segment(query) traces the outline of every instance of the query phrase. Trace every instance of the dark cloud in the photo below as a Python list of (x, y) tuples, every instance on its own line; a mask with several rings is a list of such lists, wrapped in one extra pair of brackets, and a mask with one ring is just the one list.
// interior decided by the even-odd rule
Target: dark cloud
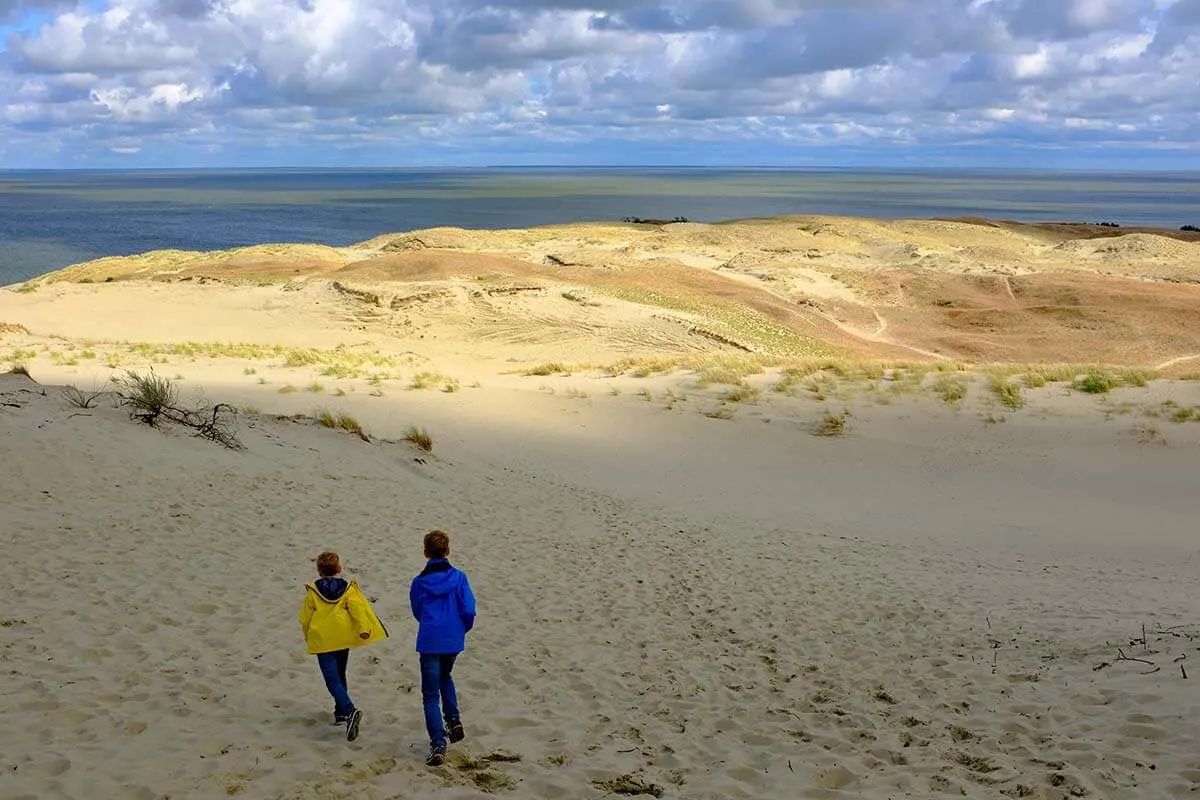
[(1163, 14), (1162, 22), (1158, 25), (1152, 49), (1160, 53), (1169, 51), (1193, 38), (1200, 38), (1200, 0), (1180, 0)]
[(73, 0), (0, 0), (0, 23), (15, 18), (22, 13), (37, 11), (53, 11), (74, 6)]
[(209, 16), (222, 5), (223, 0), (157, 0), (157, 10), (160, 15), (168, 17), (178, 17), (186, 19), (201, 19)]

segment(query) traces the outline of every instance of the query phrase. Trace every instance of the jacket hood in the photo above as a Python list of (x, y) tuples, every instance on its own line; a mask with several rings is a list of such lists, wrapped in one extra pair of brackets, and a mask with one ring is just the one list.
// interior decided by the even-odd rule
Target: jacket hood
[(329, 603), (336, 603), (345, 593), (351, 584), (344, 579), (337, 577), (327, 577), (316, 580), (309, 588), (313, 589), (319, 599)]
[(465, 574), (454, 568), (447, 559), (430, 559), (418, 577), (419, 584), (424, 591), (436, 597), (449, 595), (458, 589), (465, 579)]

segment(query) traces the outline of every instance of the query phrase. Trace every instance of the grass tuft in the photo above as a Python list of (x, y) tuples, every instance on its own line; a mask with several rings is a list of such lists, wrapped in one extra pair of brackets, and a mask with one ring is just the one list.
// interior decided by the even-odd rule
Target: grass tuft
[(933, 389), (948, 406), (956, 407), (963, 401), (967, 393), (967, 382), (965, 378), (947, 373), (938, 375), (933, 384)]
[(997, 399), (1005, 406), (1012, 410), (1023, 408), (1026, 402), (1022, 388), (1019, 384), (998, 376), (992, 376), (990, 383), (990, 388)]
[(1077, 378), (1072, 386), (1078, 391), (1091, 394), (1106, 394), (1118, 385), (1113, 376), (1107, 373), (1092, 372)]
[(404, 439), (409, 442), (415, 445), (425, 452), (431, 452), (433, 448), (433, 441), (424, 428), (419, 428), (415, 426), (409, 426), (405, 433)]
[(809, 430), (814, 436), (833, 437), (845, 435), (848, 431), (851, 414), (848, 409), (844, 409), (840, 414), (834, 414), (826, 409), (820, 417)]
[(91, 409), (105, 392), (102, 388), (95, 388), (91, 390), (83, 390), (73, 385), (68, 385), (62, 389), (61, 394), (70, 406), (80, 409)]
[(341, 430), (356, 434), (365, 441), (369, 441), (369, 437), (358, 420), (351, 415), (341, 412), (335, 413), (327, 409), (319, 409), (314, 416), (318, 424), (327, 428)]
[(524, 371), (523, 375), (544, 377), (557, 374), (565, 373), (569, 373), (569, 369), (562, 362), (549, 362), (534, 366)]
[(122, 404), (130, 408), (132, 414), (152, 424), (167, 410), (177, 405), (178, 397), (178, 386), (168, 378), (157, 375), (152, 368), (146, 375), (130, 370), (119, 381)]
[(754, 401), (761, 393), (761, 390), (744, 385), (734, 387), (724, 395), (724, 401), (729, 403), (750, 402)]
[(414, 375), (410, 382), (409, 388), (415, 390), (421, 390), (429, 388), (434, 385), (440, 383), (444, 380), (444, 376), (436, 372), (422, 371)]

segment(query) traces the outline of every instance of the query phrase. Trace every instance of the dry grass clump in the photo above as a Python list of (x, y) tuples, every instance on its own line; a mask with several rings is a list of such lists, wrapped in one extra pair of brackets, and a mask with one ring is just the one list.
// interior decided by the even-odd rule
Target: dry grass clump
[(816, 422), (811, 426), (810, 431), (814, 436), (829, 437), (835, 437), (845, 435), (849, 429), (849, 421), (851, 414), (848, 409), (844, 409), (840, 414), (835, 414), (827, 410), (823, 412)]
[(722, 366), (706, 366), (696, 371), (696, 383), (698, 387), (704, 388), (715, 384), (720, 385), (741, 386), (745, 385), (743, 378), (746, 373), (740, 370)]
[(960, 376), (948, 374), (941, 374), (935, 379), (932, 388), (948, 406), (956, 407), (965, 399), (968, 388), (967, 380)]
[(323, 350), (308, 348), (294, 348), (283, 352), (284, 366), (293, 367), (336, 365), (348, 368), (371, 366), (382, 368), (396, 366), (394, 358), (378, 353), (364, 354), (341, 348), (330, 350)]
[(448, 378), (438, 372), (428, 371), (423, 371), (415, 374), (410, 381), (409, 388), (413, 390), (423, 390), (442, 383)]
[(356, 377), (368, 366), (383, 368), (396, 366), (395, 359), (379, 352), (363, 353), (340, 347), (329, 349), (305, 348), (290, 348), (279, 345), (270, 346), (241, 343), (219, 342), (190, 342), (163, 344), (158, 343), (141, 342), (125, 345), (124, 349), (135, 355), (150, 359), (172, 356), (194, 359), (201, 357), (257, 360), (282, 359), (282, 366), (291, 368), (310, 367), (321, 367), (321, 374), (331, 377), (346, 378)]
[(732, 389), (725, 394), (723, 400), (728, 403), (752, 402), (761, 394), (761, 390), (743, 384)]
[(990, 381), (990, 388), (993, 394), (1000, 403), (1012, 410), (1018, 410), (1024, 406), (1026, 402), (1021, 384), (997, 376), (993, 376)]
[(25, 326), (16, 323), (0, 322), (0, 334), (6, 334), (10, 333), (17, 334), (29, 334), (28, 330)]
[(571, 370), (564, 364), (560, 362), (548, 362), (531, 367), (522, 373), (526, 376), (535, 376), (544, 377), (559, 374), (570, 374)]
[(68, 385), (62, 389), (61, 393), (64, 399), (72, 407), (85, 410), (93, 407), (99, 399), (105, 392), (104, 388), (100, 387), (94, 387), (90, 390), (83, 390), (73, 385)]
[(335, 413), (327, 409), (320, 409), (313, 415), (319, 425), (331, 429), (341, 430), (356, 434), (365, 441), (369, 441), (369, 437), (358, 420), (351, 415), (341, 412)]
[(178, 404), (178, 387), (172, 380), (159, 376), (151, 369), (147, 375), (128, 370), (124, 377), (118, 380), (118, 395), (121, 405), (127, 408), (132, 418), (154, 426), (164, 419), (193, 430), (197, 436), (210, 440), (230, 449), (239, 450), (243, 447), (236, 434), (236, 409), (226, 404), (218, 404), (208, 408), (202, 407), (185, 408)]
[(822, 372), (812, 377), (804, 383), (804, 389), (810, 393), (815, 400), (824, 401), (830, 396), (835, 394), (839, 387), (839, 383), (836, 377)]
[(122, 404), (130, 408), (131, 414), (153, 425), (166, 410), (177, 405), (178, 399), (178, 386), (166, 377), (159, 376), (151, 369), (146, 375), (129, 370), (119, 382)]
[(19, 375), (32, 378), (32, 377), (28, 368), (25, 364), (19, 363), (14, 363), (6, 374)]
[(409, 426), (405, 432), (404, 439), (426, 452), (431, 452), (433, 448), (433, 441), (424, 428), (419, 428), (416, 426)]
[(16, 348), (7, 356), (6, 360), (16, 363), (24, 362), (36, 358), (38, 354), (36, 350), (29, 348)]
[(344, 379), (353, 379), (359, 377), (362, 373), (361, 369), (344, 364), (329, 364), (324, 366), (319, 370), (319, 374), (323, 376)]
[(1153, 370), (1092, 364), (1062, 364), (1048, 365), (1026, 364), (993, 364), (981, 366), (980, 370), (990, 376), (1003, 379), (1018, 378), (1029, 388), (1037, 388), (1056, 383), (1071, 383), (1076, 390), (1096, 394), (1102, 394), (1121, 386), (1144, 387), (1151, 381), (1161, 376)]
[(1090, 394), (1106, 394), (1118, 385), (1110, 374), (1100, 372), (1091, 372), (1076, 379), (1072, 386), (1078, 391)]
[(603, 372), (614, 377), (628, 374), (632, 377), (643, 378), (656, 374), (666, 374), (680, 368), (682, 361), (679, 357), (659, 356), (651, 357), (633, 357), (624, 359), (602, 367)]
[(1200, 412), (1197, 408), (1189, 407), (1181, 407), (1172, 411), (1170, 415), (1171, 420), (1176, 423), (1182, 423), (1191, 420), (1200, 419)]
[(1076, 378), (1072, 386), (1077, 390), (1085, 393), (1096, 394), (1104, 394), (1116, 388), (1129, 386), (1136, 387), (1145, 387), (1155, 375), (1145, 370), (1135, 370), (1127, 369), (1116, 371), (1094, 370)]
[(788, 368), (780, 372), (779, 379), (772, 387), (772, 391), (781, 394), (791, 394), (795, 388), (806, 375), (802, 373), (800, 369)]

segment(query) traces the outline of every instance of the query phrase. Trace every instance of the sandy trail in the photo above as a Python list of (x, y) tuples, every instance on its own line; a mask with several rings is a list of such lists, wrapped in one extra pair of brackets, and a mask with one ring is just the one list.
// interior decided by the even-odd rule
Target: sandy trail
[(1200, 359), (1200, 353), (1177, 357), (1164, 362), (1163, 362), (1155, 367), (1156, 370), (1165, 370), (1177, 365), (1195, 360)]

